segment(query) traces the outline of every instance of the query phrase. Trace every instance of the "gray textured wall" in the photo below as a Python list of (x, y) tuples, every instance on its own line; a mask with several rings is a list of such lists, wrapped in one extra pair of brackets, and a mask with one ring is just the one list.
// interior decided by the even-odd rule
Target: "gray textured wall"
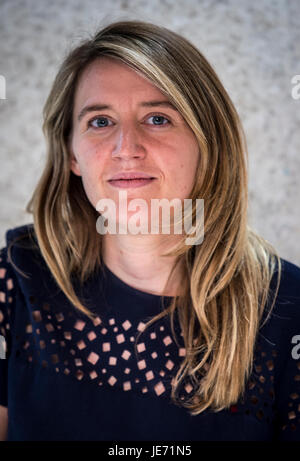
[(292, 76), (300, 74), (300, 2), (296, 0), (185, 0), (178, 1), (145, 0), (51, 0), (0, 0), (0, 74), (6, 78), (6, 99), (0, 99), (0, 146), (1, 175), (0, 196), (0, 246), (4, 245), (4, 234), (7, 229), (25, 223), (32, 222), (32, 216), (23, 211), (39, 176), (45, 159), (45, 147), (41, 129), (41, 114), (44, 101), (63, 55), (80, 39), (95, 31), (100, 26), (119, 19), (140, 19), (157, 23), (180, 33), (192, 41), (205, 55), (214, 67), (235, 104), (243, 122), (247, 137), (249, 150), (250, 221), (253, 227), (275, 246), (282, 257), (300, 265), (300, 196), (299, 192), (300, 176), (300, 100), (292, 97)]

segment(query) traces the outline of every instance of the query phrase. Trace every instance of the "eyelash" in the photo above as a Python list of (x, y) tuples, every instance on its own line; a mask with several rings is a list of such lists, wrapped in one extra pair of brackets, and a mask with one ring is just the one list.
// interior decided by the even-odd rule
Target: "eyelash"
[[(96, 127), (92, 125), (93, 122), (98, 119), (108, 119), (108, 117), (98, 115), (90, 120), (89, 120), (87, 124), (88, 128), (96, 129), (96, 130), (104, 128), (106, 128), (109, 126), (100, 127)], [(158, 125), (154, 125), (152, 126), (163, 127), (170, 124), (171, 123), (169, 119), (163, 115), (161, 114), (156, 113), (149, 116), (148, 118), (155, 117), (161, 117), (169, 122), (166, 124)]]

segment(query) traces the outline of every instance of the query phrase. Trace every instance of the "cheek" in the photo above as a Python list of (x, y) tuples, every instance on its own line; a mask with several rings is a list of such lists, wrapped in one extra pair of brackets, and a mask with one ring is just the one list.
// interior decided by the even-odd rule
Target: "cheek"
[(97, 201), (98, 202), (101, 195), (99, 188), (99, 181), (96, 176), (91, 174), (92, 173), (87, 172), (87, 173), (82, 175), (82, 181), (84, 190), (89, 201), (95, 209), (96, 208)]
[(74, 138), (72, 145), (73, 151), (76, 155), (76, 157), (80, 160), (82, 164), (85, 162), (95, 162), (99, 158), (103, 157), (102, 153), (105, 152), (105, 147), (101, 141), (95, 137), (90, 137), (86, 136), (81, 138), (81, 140), (79, 136)]
[(94, 175), (98, 172), (100, 173), (101, 168), (104, 163), (105, 151), (99, 141), (95, 142), (84, 140), (77, 144), (77, 148), (75, 148), (76, 155), (77, 161), (80, 167), (82, 175), (89, 176)]
[(178, 193), (187, 198), (187, 196), (192, 190), (195, 178), (196, 168), (198, 163), (199, 153), (198, 147), (193, 146), (193, 147), (186, 156), (181, 155), (175, 169), (173, 169), (174, 173), (173, 180), (174, 187), (177, 189)]
[(95, 207), (99, 199), (99, 193), (101, 173), (101, 166), (102, 164), (100, 156), (94, 151), (90, 149), (86, 149), (81, 151), (79, 157), (77, 152), (78, 165), (80, 169), (82, 182), (85, 192), (91, 204)]

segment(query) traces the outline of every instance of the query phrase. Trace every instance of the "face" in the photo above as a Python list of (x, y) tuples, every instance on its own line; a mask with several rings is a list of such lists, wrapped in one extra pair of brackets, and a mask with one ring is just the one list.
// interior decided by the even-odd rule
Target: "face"
[[(170, 103), (167, 97), (147, 79), (137, 73), (125, 64), (106, 57), (92, 62), (84, 71), (77, 86), (74, 103), (72, 132), (70, 142), (70, 147), (72, 156), (71, 169), (74, 174), (82, 177), (83, 186), (90, 202), (95, 208), (98, 201), (103, 198), (113, 199), (118, 208), (119, 191), (126, 191), (128, 199), (141, 198), (145, 200), (150, 208), (151, 199), (188, 199), (193, 185), (199, 153), (199, 147), (195, 136), (178, 111)], [(135, 171), (149, 174), (153, 179), (139, 187), (120, 188), (121, 183), (109, 182), (111, 178), (118, 173)]]

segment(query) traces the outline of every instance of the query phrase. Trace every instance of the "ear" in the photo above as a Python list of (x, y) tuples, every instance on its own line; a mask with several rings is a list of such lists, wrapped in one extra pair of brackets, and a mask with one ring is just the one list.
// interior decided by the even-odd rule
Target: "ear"
[(71, 164), (70, 168), (73, 173), (78, 176), (81, 176), (81, 173), (79, 165), (73, 153), (71, 153)]
[(73, 152), (72, 145), (72, 138), (71, 134), (70, 134), (67, 141), (68, 149), (71, 155), (70, 162), (70, 168), (73, 173), (78, 176), (81, 176), (81, 173), (79, 165), (75, 156)]

